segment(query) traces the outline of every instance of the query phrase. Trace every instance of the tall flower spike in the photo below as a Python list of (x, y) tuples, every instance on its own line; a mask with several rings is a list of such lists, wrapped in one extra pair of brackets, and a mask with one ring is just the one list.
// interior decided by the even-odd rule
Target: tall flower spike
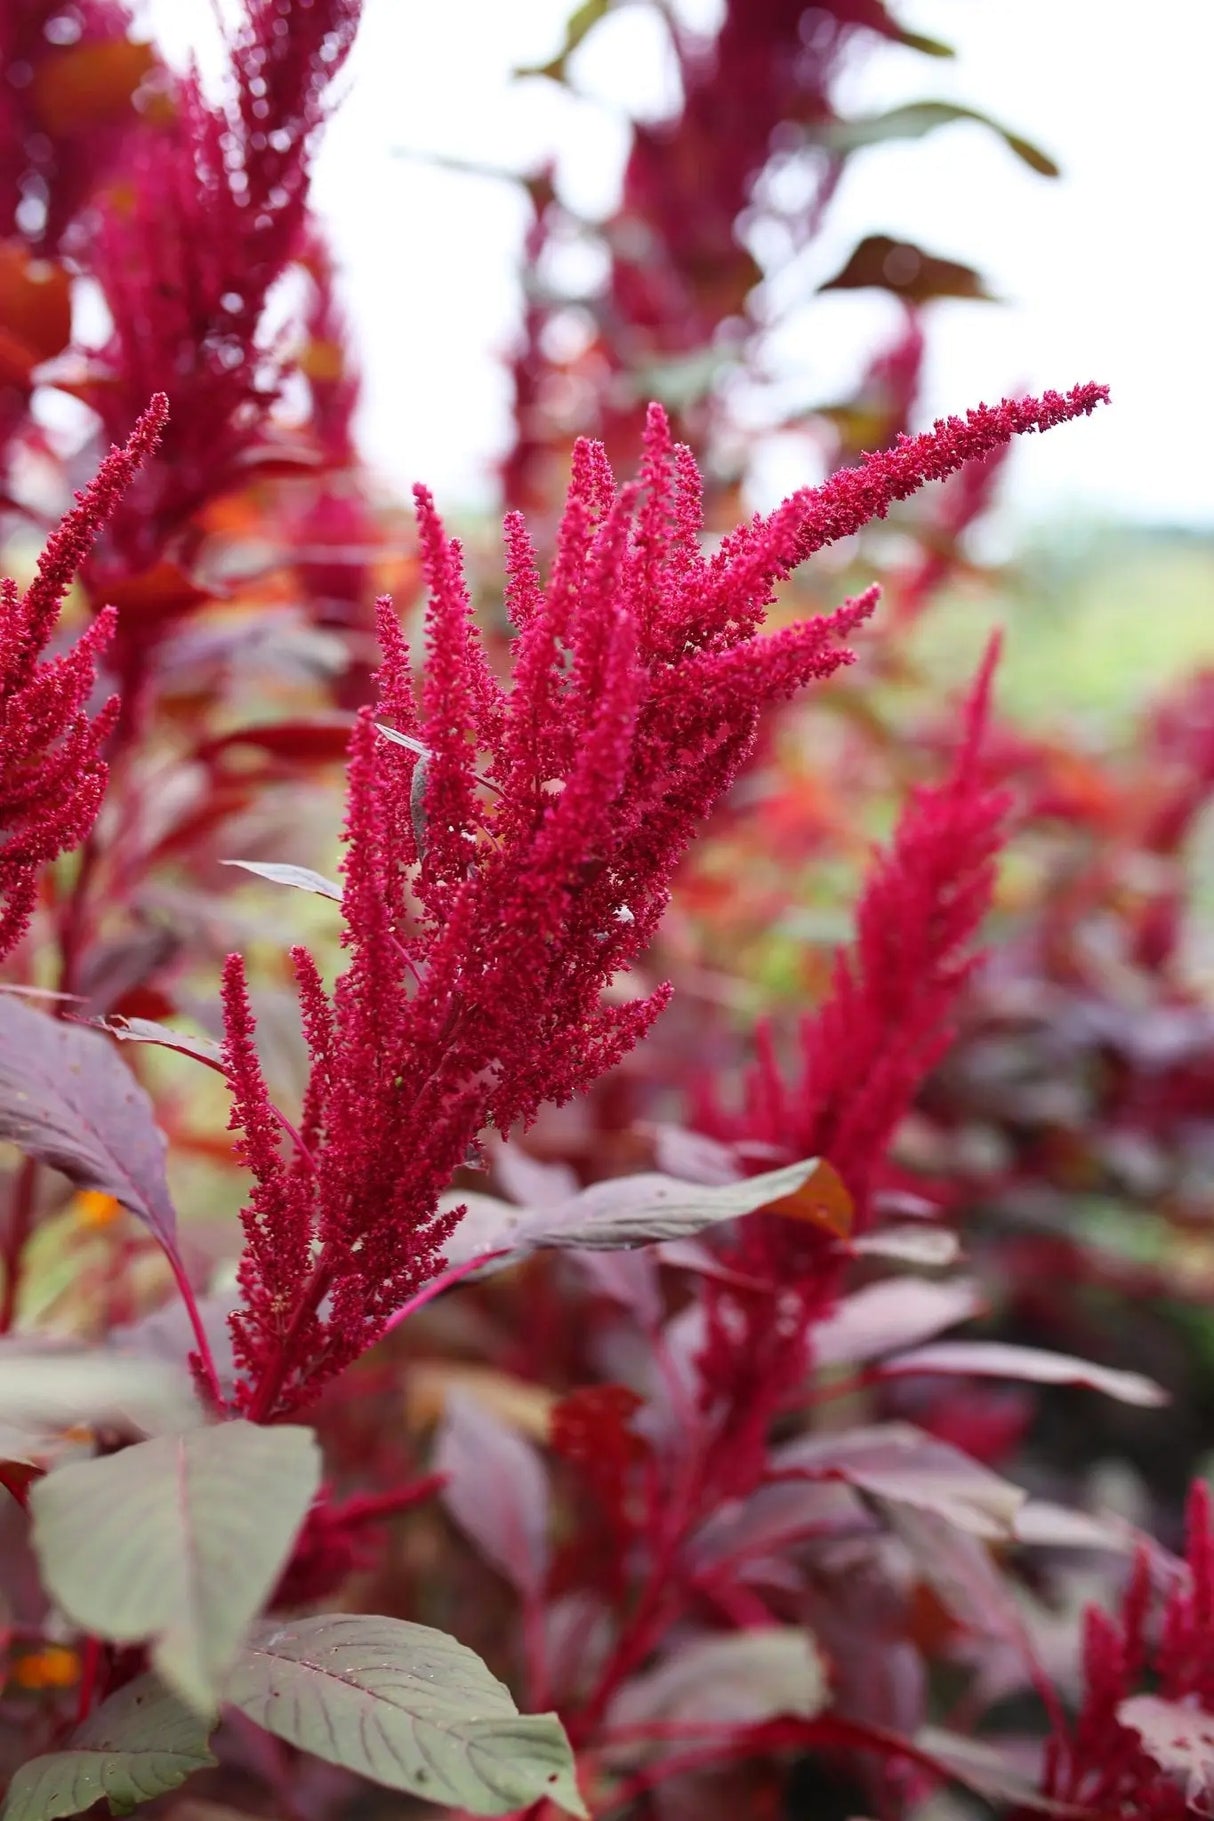
[(873, 863), (859, 902), (855, 943), (836, 958), (829, 997), (801, 1026), (799, 1063), (788, 1080), (779, 1069), (768, 1037), (746, 1083), (747, 1109), (740, 1119), (717, 1127), (801, 1155), (825, 1155), (841, 1173), (855, 1201), (858, 1224), (866, 1218), (873, 1178), (897, 1125), (949, 1041), (948, 1021), (959, 992), (976, 963), (971, 947), (989, 904), (1008, 799), (984, 783), (979, 755), (998, 645), (993, 641), (966, 703), (963, 737), (949, 774), (942, 784), (915, 789), (899, 821), (892, 843)]
[(154, 449), (167, 416), (167, 400), (157, 394), (123, 448), (113, 448), (48, 543), (24, 597), (11, 580), (0, 584), (0, 959), (22, 938), (35, 905), (39, 870), (86, 839), (100, 806), (107, 778), (100, 748), (113, 722), (116, 701), (90, 716), (88, 704), (96, 683), (97, 663), (115, 625), (112, 609), (100, 614), (72, 647), (49, 659), (44, 656), (72, 577), (136, 470)]
[[(418, 495), (430, 593), (420, 755), (360, 720), (351, 748), (343, 916), (350, 960), (323, 1015), (314, 973), (305, 975), (305, 1021), (313, 1060), (304, 1116), (316, 1169), (312, 1264), (304, 1276), (294, 1211), (286, 1216), (287, 1273), (260, 1255), (270, 1236), (253, 1198), (257, 1248), (242, 1277), (246, 1305), (238, 1318), (245, 1405), (261, 1418), (295, 1407), (374, 1340), (386, 1321), (434, 1276), (457, 1215), (439, 1211), (441, 1194), (487, 1123), (504, 1131), (584, 1089), (640, 1038), (666, 1001), (668, 988), (622, 1004), (617, 985), (649, 942), (667, 901), (670, 878), (699, 821), (728, 787), (752, 743), (762, 709), (851, 660), (841, 642), (873, 608), (874, 590), (832, 615), (758, 639), (754, 630), (774, 582), (789, 571), (805, 538), (817, 537), (835, 483), (750, 526), (709, 562), (698, 551), (700, 483), (691, 455), (672, 446), (662, 412), (651, 410), (643, 486), (615, 490), (601, 449), (579, 445), (549, 587), (541, 589), (518, 521), (507, 532), (519, 629), (508, 696), (494, 682), (473, 624), (457, 558), (425, 492)], [(386, 710), (414, 725), (405, 641), (386, 626), (381, 691)], [(966, 768), (948, 838), (986, 840), (979, 786)], [(963, 460), (952, 428), (916, 443), (914, 460), (925, 475)], [(928, 796), (906, 838), (915, 859), (937, 830)], [(258, 1185), (278, 1194), (279, 1164), (249, 1152)], [(975, 883), (946, 945), (948, 965), (981, 893)], [(878, 933), (869, 927), (860, 963), (884, 977)], [(228, 1011), (235, 1044), (243, 1044), (244, 1013), (234, 997)], [(422, 864), (417, 868), (417, 797), (424, 808)], [(284, 1282), (298, 1283), (289, 1315), (281, 1307)], [(250, 1111), (258, 1098), (251, 1079), (241, 1092)], [(1028, 418), (998, 418), (1004, 436)], [(972, 709), (976, 741), (984, 697)]]

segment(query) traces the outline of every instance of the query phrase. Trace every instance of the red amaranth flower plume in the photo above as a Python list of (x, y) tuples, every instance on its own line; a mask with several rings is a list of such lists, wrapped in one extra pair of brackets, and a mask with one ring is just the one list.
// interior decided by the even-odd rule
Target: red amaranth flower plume
[[(1050, 1739), (1045, 1779), (1046, 1796), (1108, 1821), (1181, 1821), (1209, 1814), (1214, 1782), (1210, 1769), (1214, 1726), (1214, 1529), (1209, 1488), (1196, 1480), (1189, 1493), (1186, 1560), (1165, 1593), (1157, 1623), (1151, 1623), (1152, 1577), (1148, 1556), (1139, 1552), (1119, 1613), (1089, 1607), (1084, 1624), (1084, 1699), (1068, 1736)], [(1153, 1693), (1136, 1694), (1146, 1680)]]
[(843, 1177), (854, 1200), (858, 1225), (866, 1218), (872, 1183), (895, 1129), (949, 1041), (949, 1017), (976, 960), (970, 948), (988, 909), (1007, 798), (984, 783), (980, 751), (997, 648), (992, 646), (967, 703), (962, 740), (946, 780), (913, 791), (888, 850), (876, 856), (857, 909), (855, 942), (837, 956), (828, 999), (800, 1028), (800, 1058), (791, 1080), (782, 1072), (769, 1028), (760, 1031), (758, 1059), (747, 1081), (747, 1109), (738, 1124), (745, 1136), (797, 1156), (826, 1155)]
[[(698, 1123), (717, 1137), (759, 1145), (764, 1156), (825, 1156), (839, 1172), (851, 1195), (857, 1230), (868, 1220), (872, 1190), (894, 1131), (949, 1042), (948, 1021), (958, 994), (976, 963), (970, 947), (988, 907), (1007, 798), (985, 785), (980, 755), (997, 644), (993, 643), (968, 699), (960, 745), (945, 781), (913, 791), (888, 849), (876, 856), (859, 902), (854, 943), (837, 955), (829, 997), (799, 1028), (799, 1060), (790, 1075), (781, 1066), (771, 1028), (760, 1026), (742, 1112), (730, 1115), (706, 1097)], [(765, 1436), (783, 1398), (802, 1381), (814, 1323), (827, 1315), (838, 1294), (847, 1254), (829, 1231), (772, 1213), (745, 1222), (730, 1257), (754, 1290), (706, 1285), (704, 1346), (698, 1361), (702, 1402), (723, 1441), (716, 1454), (733, 1475), (728, 1491), (743, 1491), (762, 1467)]]
[(97, 382), (86, 394), (107, 428), (154, 388), (170, 395), (173, 427), (136, 509), (124, 514), (113, 535), (128, 570), (152, 564), (166, 538), (191, 511), (223, 489), (261, 438), (267, 414), (279, 395), (289, 354), (266, 328), (267, 295), (293, 260), (309, 251), (307, 207), (311, 152), (332, 84), (351, 46), (360, 12), (359, 0), (254, 0), (229, 38), (227, 84), (221, 99), (211, 102), (196, 71), (174, 83), (171, 116), (133, 142), (122, 191), (99, 215), (90, 256), (114, 326), (96, 357)]
[(39, 870), (86, 838), (105, 792), (106, 768), (99, 751), (118, 706), (115, 698), (90, 717), (88, 702), (96, 682), (97, 661), (113, 629), (114, 613), (108, 609), (94, 620), (72, 648), (44, 659), (67, 588), (92, 542), (141, 465), (156, 446), (167, 415), (167, 401), (158, 394), (140, 418), (124, 448), (113, 447), (95, 477), (47, 543), (34, 579), (22, 597), (11, 580), (0, 583), (0, 958), (9, 953), (23, 935), (34, 906)]
[(327, 1000), (309, 957), (296, 956), (312, 1068), (302, 1121), (289, 1161), (256, 1061), (240, 963), (231, 961), (225, 987), (234, 1126), (258, 1185), (245, 1217), (244, 1307), (233, 1320), (245, 1405), (258, 1418), (290, 1406), (362, 1351), (435, 1272), (456, 1217), (438, 1212), (440, 1195), (488, 1122), (503, 1131), (584, 1089), (638, 1041), (668, 998), (667, 988), (629, 1002), (617, 985), (652, 937), (666, 904), (670, 877), (697, 824), (727, 788), (752, 743), (760, 711), (850, 659), (838, 642), (873, 610), (875, 589), (828, 617), (757, 637), (774, 586), (803, 556), (910, 491), (913, 478), (943, 474), (1017, 430), (1087, 412), (1103, 393), (1084, 387), (1070, 399), (971, 413), (802, 495), (734, 534), (710, 560), (700, 554), (700, 477), (689, 451), (673, 445), (664, 413), (650, 408), (641, 484), (618, 489), (601, 448), (580, 443), (550, 581), (543, 589), (522, 523), (508, 519), (509, 607), (516, 629), (509, 694), (492, 675), (473, 624), (457, 546), (446, 536), (424, 489), (416, 493), (430, 600), (420, 708), (415, 703), (407, 649), (388, 603), (381, 608), (383, 710), (398, 723), (394, 741), (363, 716), (351, 746), (343, 914), (351, 962)]

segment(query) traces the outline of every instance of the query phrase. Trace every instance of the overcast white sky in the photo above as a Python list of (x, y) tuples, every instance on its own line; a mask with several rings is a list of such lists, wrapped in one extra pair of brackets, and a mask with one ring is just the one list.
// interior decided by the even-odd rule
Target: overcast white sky
[[(890, 300), (866, 293), (811, 297), (864, 232), (890, 232), (980, 267), (1006, 306), (936, 305), (926, 418), (1026, 384), (1033, 389), (1097, 377), (1113, 386), (1114, 408), (1021, 449), (1009, 486), (1015, 518), (1123, 517), (1214, 525), (1214, 465), (1208, 451), (1214, 410), (1207, 191), (1214, 176), (1208, 90), (1214, 59), (1214, 6), (1201, 0), (903, 0), (894, 8), (910, 27), (952, 41), (959, 53), (950, 64), (883, 47), (846, 96), (853, 112), (920, 98), (955, 99), (984, 110), (1043, 145), (1065, 168), (1059, 183), (1037, 178), (980, 128), (957, 124), (915, 144), (876, 149), (854, 162), (806, 278), (806, 311), (791, 349), (798, 396), (836, 397), (889, 323)], [(588, 46), (577, 73), (603, 99), (579, 104), (543, 81), (511, 84), (511, 66), (551, 56), (573, 0), (370, 0), (346, 99), (319, 158), (315, 195), (336, 239), (365, 370), (364, 449), (399, 486), (424, 477), (447, 506), (491, 498), (492, 463), (506, 436), (510, 394), (497, 356), (508, 344), (517, 307), (516, 248), (527, 216), (511, 185), (435, 169), (406, 151), (517, 168), (552, 147), (561, 151), (568, 196), (588, 209), (609, 204), (627, 143), (619, 102), (658, 110), (670, 92), (659, 27), (644, 8), (624, 9)], [(211, 0), (152, 0), (150, 11), (173, 49), (207, 31)], [(695, 0), (698, 15), (711, 19), (715, 0)]]

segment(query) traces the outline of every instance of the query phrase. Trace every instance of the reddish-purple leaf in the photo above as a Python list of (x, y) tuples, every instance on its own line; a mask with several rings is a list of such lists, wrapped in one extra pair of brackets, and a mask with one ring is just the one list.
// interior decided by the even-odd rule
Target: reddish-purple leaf
[(741, 1173), (734, 1153), (726, 1145), (682, 1127), (660, 1124), (655, 1131), (655, 1160), (660, 1171), (684, 1180), (718, 1185), (737, 1179)]
[(222, 1046), (215, 1040), (202, 1035), (180, 1032), (151, 1020), (112, 1015), (106, 1019), (97, 1020), (97, 1027), (122, 1042), (153, 1044), (192, 1057), (219, 1073), (226, 1074)]
[(969, 1631), (1014, 1647), (1028, 1672), (1028, 1647), (1024, 1623), (1006, 1580), (993, 1563), (986, 1541), (958, 1530), (956, 1525), (931, 1511), (914, 1508), (905, 1503), (891, 1502), (886, 1508), (892, 1527), (902, 1540), (924, 1580), (929, 1583), (953, 1618)]
[(535, 1599), (542, 1589), (548, 1566), (549, 1495), (547, 1481), (540, 1454), (520, 1435), (494, 1418), (477, 1400), (462, 1392), (449, 1390), (433, 1463), (435, 1470), (447, 1476), (441, 1496), (451, 1516), (486, 1559), (523, 1595)]
[(483, 1145), (491, 1159), (495, 1177), (512, 1202), (536, 1210), (559, 1206), (578, 1192), (578, 1181), (573, 1171), (564, 1164), (543, 1162), (524, 1151), (518, 1143), (491, 1140)]
[(884, 1361), (879, 1372), (886, 1377), (927, 1374), (997, 1377), (1046, 1384), (1071, 1384), (1097, 1390), (1121, 1402), (1142, 1407), (1156, 1407), (1169, 1401), (1167, 1392), (1154, 1381), (1138, 1373), (1109, 1368), (1066, 1355), (1008, 1343), (963, 1341), (935, 1343)]
[(723, 1635), (691, 1638), (653, 1669), (624, 1684), (609, 1711), (609, 1727), (619, 1733), (656, 1723), (678, 1729), (678, 1725), (736, 1727), (760, 1724), (781, 1714), (811, 1719), (829, 1703), (828, 1668), (809, 1633), (801, 1627), (772, 1626)]
[(1109, 1550), (1125, 1552), (1135, 1549), (1137, 1538), (1134, 1528), (1125, 1520), (1118, 1518), (1103, 1518), (1045, 1500), (1029, 1499), (1016, 1514), (1014, 1529), (1017, 1540), (1029, 1545)]
[(933, 1727), (923, 1727), (913, 1736), (917, 1751), (935, 1762), (943, 1776), (949, 1777), (995, 1804), (1001, 1813), (1007, 1807), (1058, 1817), (1074, 1817), (1090, 1821), (1091, 1810), (1085, 1806), (1063, 1802), (1040, 1794), (1037, 1785), (1007, 1751), (972, 1737)]
[(150, 1099), (100, 1032), (38, 1014), (11, 997), (0, 997), (0, 1137), (16, 1145), (22, 1152), (61, 1171), (75, 1186), (108, 1194), (146, 1223), (169, 1252), (175, 1252), (175, 1215), (165, 1176), (165, 1138), (155, 1123)]
[(960, 1251), (957, 1235), (945, 1227), (909, 1224), (878, 1229), (853, 1240), (851, 1249), (858, 1254), (928, 1267), (941, 1267), (954, 1263)]
[(1009, 1538), (1025, 1493), (955, 1448), (905, 1423), (891, 1423), (833, 1434), (803, 1438), (774, 1450), (771, 1462), (772, 1478), (796, 1475), (814, 1479), (839, 1479), (869, 1494), (935, 1513), (969, 1534), (992, 1539)]
[(861, 1362), (926, 1339), (943, 1329), (970, 1319), (983, 1310), (984, 1300), (977, 1284), (967, 1279), (938, 1283), (898, 1277), (867, 1286), (841, 1302), (833, 1315), (814, 1329), (814, 1358), (819, 1365), (835, 1365)]
[(861, 1500), (842, 1482), (782, 1481), (760, 1487), (745, 1500), (735, 1500), (719, 1508), (689, 1540), (687, 1558), (697, 1571), (718, 1570), (725, 1564), (736, 1564), (755, 1555), (780, 1552), (799, 1538), (855, 1533), (875, 1529), (875, 1520)]

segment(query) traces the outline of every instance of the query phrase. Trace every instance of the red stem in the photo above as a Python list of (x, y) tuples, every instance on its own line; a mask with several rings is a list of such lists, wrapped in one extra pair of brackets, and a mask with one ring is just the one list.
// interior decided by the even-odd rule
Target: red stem
[(501, 1251), (478, 1255), (446, 1270), (431, 1280), (426, 1285), (390, 1316), (380, 1331), (380, 1338), (392, 1332), (407, 1319), (432, 1300), (476, 1270), (506, 1254)]
[(82, 1662), (82, 1671), (76, 1710), (75, 1724), (80, 1725), (87, 1719), (92, 1707), (102, 1663), (104, 1647), (99, 1637), (89, 1635), (85, 1641)]
[(0, 1335), (11, 1331), (16, 1314), (22, 1273), (24, 1252), (33, 1224), (35, 1205), (35, 1190), (38, 1165), (35, 1159), (27, 1157), (23, 1160), (14, 1182), (3, 1249), (4, 1284), (0, 1302)]
[(214, 1358), (195, 1295), (181, 1259), (173, 1245), (166, 1244), (164, 1249), (173, 1275), (185, 1306), (200, 1358), (203, 1382), (214, 1409), (219, 1412), (223, 1407), (224, 1399)]
[(381, 1521), (406, 1511), (442, 1490), (449, 1476), (437, 1471), (405, 1487), (376, 1494), (356, 1495), (343, 1503), (335, 1513), (343, 1528), (353, 1528), (361, 1524)]

